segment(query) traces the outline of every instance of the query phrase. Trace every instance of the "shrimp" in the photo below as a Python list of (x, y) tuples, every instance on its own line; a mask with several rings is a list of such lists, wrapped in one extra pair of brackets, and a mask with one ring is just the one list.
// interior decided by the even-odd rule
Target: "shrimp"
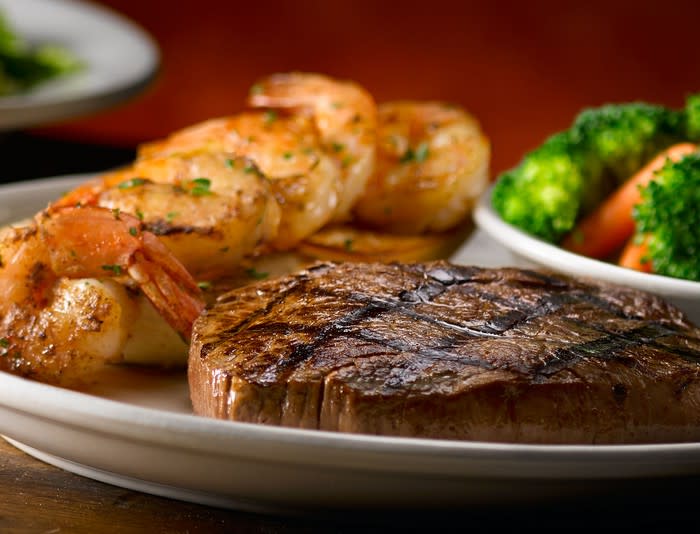
[(340, 170), (331, 157), (319, 148), (316, 131), (313, 124), (308, 118), (300, 116), (287, 116), (271, 112), (247, 112), (238, 115), (209, 120), (177, 132), (165, 139), (143, 145), (139, 150), (139, 159), (176, 155), (181, 152), (196, 149), (207, 151), (222, 151), (250, 158), (270, 182), (274, 197), (281, 209), (279, 224), (276, 236), (268, 241), (271, 247), (278, 250), (291, 250), (296, 244), (322, 227), (333, 217), (340, 198), (342, 181)]
[(271, 240), (277, 234), (280, 218), (279, 206), (273, 196), (270, 184), (250, 160), (221, 152), (195, 151), (139, 160), (125, 169), (101, 176), (79, 187), (54, 203), (50, 209), (79, 204), (98, 206), (136, 215), (140, 218), (144, 228), (160, 237), (162, 242), (194, 276), (204, 279), (220, 276), (239, 264), (242, 258), (254, 253), (258, 246)]
[(379, 108), (378, 150), (375, 170), (364, 193), (353, 207), (357, 222), (372, 228), (395, 233), (441, 232), (457, 225), (467, 216), (475, 201), (487, 185), (490, 154), (490, 145), (475, 119), (459, 108), (439, 102), (400, 101), (381, 104)]
[(131, 323), (138, 314), (138, 305), (133, 302), (134, 289), (139, 288), (162, 317), (185, 340), (189, 339), (193, 322), (203, 309), (201, 292), (192, 277), (153, 234), (144, 230), (137, 217), (92, 207), (68, 207), (40, 213), (27, 226), (5, 228), (0, 238), (0, 369), (50, 383), (69, 385), (89, 379), (92, 372), (110, 362), (121, 361), (128, 350)]
[(373, 99), (367, 91), (353, 82), (336, 80), (319, 74), (294, 72), (270, 75), (253, 85), (250, 91), (248, 102), (251, 106), (283, 110), (309, 117), (313, 120), (322, 149), (334, 158), (342, 173), (342, 188), (339, 201), (332, 220), (336, 222), (349, 219), (352, 207), (363, 192), (374, 167), (377, 123), (377, 110)]

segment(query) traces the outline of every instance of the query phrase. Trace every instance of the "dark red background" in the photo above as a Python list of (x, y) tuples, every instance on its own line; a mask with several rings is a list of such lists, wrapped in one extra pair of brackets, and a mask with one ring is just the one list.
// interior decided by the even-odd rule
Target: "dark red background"
[(607, 102), (641, 99), (679, 107), (688, 91), (700, 91), (699, 1), (619, 1), (463, 2), (444, 0), (389, 2), (358, 1), (241, 2), (225, 0), (180, 0), (173, 2), (134, 0), (101, 0), (105, 4), (131, 18), (150, 32), (160, 45), (163, 58), (162, 70), (150, 90), (133, 102), (93, 117), (42, 130), (41, 134), (130, 146), (200, 120), (241, 110), (247, 89), (259, 75), (294, 69), (321, 72), (355, 80), (367, 87), (379, 101), (399, 98), (444, 99), (464, 105), (479, 118), (493, 143), (495, 172), (517, 163), (523, 152), (539, 143), (547, 134), (567, 126), (578, 109)]

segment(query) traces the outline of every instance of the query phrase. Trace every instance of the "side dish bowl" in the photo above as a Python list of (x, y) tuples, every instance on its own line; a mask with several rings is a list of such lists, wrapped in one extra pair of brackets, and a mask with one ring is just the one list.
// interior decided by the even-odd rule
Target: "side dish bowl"
[(700, 324), (700, 282), (678, 279), (635, 271), (573, 253), (528, 234), (504, 221), (491, 205), (492, 185), (480, 199), (474, 211), (474, 218), (476, 225), (493, 239), (516, 255), (536, 264), (568, 275), (593, 278), (608, 282), (627, 286), (655, 293), (682, 309), (694, 323)]

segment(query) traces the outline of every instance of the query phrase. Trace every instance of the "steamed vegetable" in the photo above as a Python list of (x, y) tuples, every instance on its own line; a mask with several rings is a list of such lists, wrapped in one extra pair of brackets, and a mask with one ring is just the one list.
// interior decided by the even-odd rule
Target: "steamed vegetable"
[(641, 201), (633, 211), (636, 228), (637, 240), (644, 240), (647, 247), (647, 258), (654, 273), (677, 278), (700, 281), (700, 153), (696, 152), (676, 162), (668, 161), (665, 166), (656, 173), (655, 177), (641, 193)]
[(562, 241), (562, 247), (580, 254), (601, 259), (608, 257), (626, 243), (635, 234), (635, 223), (633, 217), (633, 207), (640, 202), (643, 188), (655, 177), (655, 172), (662, 168), (668, 161), (677, 161), (698, 150), (698, 146), (691, 143), (679, 143), (661, 152), (606, 198), (590, 213), (578, 222), (574, 229)]
[(493, 206), (503, 219), (527, 232), (550, 242), (559, 242), (563, 236), (572, 230), (579, 219), (591, 211), (614, 189), (638, 170), (655, 154), (677, 142), (700, 140), (700, 94), (688, 98), (685, 110), (675, 110), (643, 103), (613, 104), (583, 111), (576, 119), (570, 129), (550, 137), (543, 145), (526, 155), (518, 166), (500, 176), (494, 188), (492, 198)]
[(0, 96), (21, 92), (27, 90), (44, 81), (78, 70), (81, 65), (78, 59), (66, 49), (57, 45), (47, 44), (34, 47), (29, 46), (24, 40), (11, 29), (9, 24), (0, 11)]

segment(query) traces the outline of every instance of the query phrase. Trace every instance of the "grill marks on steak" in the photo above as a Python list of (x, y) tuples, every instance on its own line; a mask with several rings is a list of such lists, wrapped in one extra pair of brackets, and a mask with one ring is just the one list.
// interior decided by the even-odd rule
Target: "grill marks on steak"
[(304, 272), (230, 292), (196, 322), (190, 358), (190, 389), (196, 413), (236, 420), (345, 431), (450, 438), (542, 442), (604, 442), (684, 440), (700, 438), (700, 334), (680, 312), (657, 297), (641, 292), (527, 270), (466, 267), (439, 262), (424, 264), (320, 264)]

